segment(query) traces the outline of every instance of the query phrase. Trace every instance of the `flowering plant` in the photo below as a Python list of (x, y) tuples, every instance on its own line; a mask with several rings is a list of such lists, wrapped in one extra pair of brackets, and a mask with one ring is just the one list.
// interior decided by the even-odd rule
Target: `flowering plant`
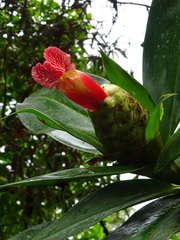
[[(36, 185), (40, 184), (49, 185), (71, 180), (94, 178), (125, 173), (134, 173), (149, 177), (149, 179), (118, 181), (108, 185), (90, 194), (67, 211), (62, 218), (30, 228), (11, 239), (26, 240), (65, 239), (97, 223), (112, 213), (148, 200), (157, 199), (137, 212), (124, 224), (108, 235), (105, 239), (156, 239), (161, 240), (168, 239), (171, 235), (180, 230), (179, 224), (180, 218), (180, 165), (179, 161), (180, 151), (179, 145), (180, 141), (180, 131), (178, 127), (180, 114), (177, 110), (180, 106), (179, 71), (179, 49), (173, 49), (177, 45), (179, 29), (171, 28), (177, 25), (178, 8), (175, 3), (171, 5), (172, 14), (164, 1), (154, 1), (151, 8), (144, 46), (144, 55), (143, 59), (144, 71), (144, 82), (142, 86), (103, 52), (101, 53), (108, 80), (95, 75), (79, 72), (70, 61), (70, 56), (56, 47), (48, 47), (44, 52), (45, 63), (38, 63), (32, 70), (32, 75), (35, 81), (39, 83), (44, 87), (28, 98), (22, 103), (17, 105), (17, 111), (22, 122), (28, 129), (36, 133), (43, 133), (48, 135), (60, 142), (77, 149), (96, 154), (94, 158), (89, 160), (89, 165), (102, 161), (116, 161), (115, 165), (103, 167), (98, 166), (66, 170), (41, 176), (2, 186), (0, 188), (18, 185)], [(166, 46), (162, 39), (164, 33), (164, 26), (166, 26)]]
[[(155, 132), (153, 137), (150, 142), (150, 146), (155, 148), (153, 153), (146, 151), (149, 147), (149, 143), (145, 133), (148, 125), (149, 111), (128, 92), (116, 85), (112, 84), (105, 84), (101, 86), (96, 83), (91, 77), (84, 73), (76, 70), (74, 65), (70, 61), (70, 55), (65, 53), (56, 47), (48, 47), (44, 52), (45, 61), (43, 64), (37, 63), (32, 69), (32, 76), (36, 82), (40, 83), (42, 86), (50, 89), (54, 86), (68, 98), (88, 110), (97, 136), (107, 153), (115, 153), (119, 152), (119, 161), (132, 164), (135, 166), (143, 166), (148, 163), (149, 159), (151, 164), (155, 162), (161, 149), (161, 140), (159, 132)], [(151, 106), (155, 105), (152, 100), (150, 100)], [(146, 162), (142, 159), (146, 156)], [(158, 127), (154, 130), (158, 131)]]
[(100, 104), (104, 99), (107, 95), (97, 83), (87, 75), (82, 72), (76, 70), (74, 65), (70, 61), (70, 55), (65, 53), (59, 49), (55, 47), (50, 47), (44, 50), (44, 56), (46, 60), (43, 65), (39, 63), (34, 67), (32, 69), (32, 75), (35, 81), (39, 82), (43, 87), (50, 88), (56, 85), (57, 91), (60, 91), (71, 100), (85, 108), (92, 110), (97, 110)]

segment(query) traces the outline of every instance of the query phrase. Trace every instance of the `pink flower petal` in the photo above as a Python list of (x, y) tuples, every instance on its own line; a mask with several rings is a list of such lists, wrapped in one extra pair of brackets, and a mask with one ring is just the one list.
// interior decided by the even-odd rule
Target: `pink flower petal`
[(32, 69), (32, 76), (35, 81), (39, 83), (44, 87), (49, 88), (53, 88), (51, 87), (56, 86), (58, 88), (60, 81), (59, 83), (60, 76), (61, 76), (63, 72), (59, 68), (54, 66), (47, 62), (46, 61), (43, 65), (39, 63), (37, 64)]
[(52, 65), (57, 67), (62, 70), (61, 71), (65, 72), (68, 71), (75, 70), (75, 66), (70, 60), (70, 55), (66, 53), (59, 49), (60, 48), (49, 46), (51, 47), (46, 48), (44, 52), (44, 57), (46, 60), (46, 62), (48, 62), (52, 64)]

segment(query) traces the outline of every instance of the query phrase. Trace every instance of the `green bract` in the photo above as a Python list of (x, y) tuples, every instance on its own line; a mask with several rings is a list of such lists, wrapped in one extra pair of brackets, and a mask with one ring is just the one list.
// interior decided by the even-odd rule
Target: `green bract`
[[(118, 86), (111, 84), (105, 84), (101, 86), (108, 95), (108, 96), (102, 103), (97, 111), (89, 111), (90, 116), (94, 126), (96, 134), (102, 144), (105, 148), (110, 153), (120, 152), (121, 158), (122, 159), (126, 158), (125, 162), (136, 162), (140, 163), (145, 155), (146, 151), (146, 145), (145, 132), (149, 116), (148, 110), (126, 91)], [(143, 166), (145, 161), (150, 158), (143, 160)]]

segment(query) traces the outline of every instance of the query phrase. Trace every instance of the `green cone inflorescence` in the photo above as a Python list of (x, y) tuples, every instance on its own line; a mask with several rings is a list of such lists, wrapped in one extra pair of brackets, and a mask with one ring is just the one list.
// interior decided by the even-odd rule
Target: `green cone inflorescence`
[(89, 112), (91, 119), (95, 129), (96, 134), (102, 144), (109, 153), (121, 152), (124, 157), (129, 160), (129, 162), (137, 160), (142, 157), (146, 143), (145, 138), (145, 131), (149, 115), (149, 113), (146, 108), (141, 105), (138, 101), (127, 92), (121, 88), (115, 85), (111, 84), (106, 84), (101, 86), (108, 95), (108, 96), (101, 104), (98, 111), (93, 111)]

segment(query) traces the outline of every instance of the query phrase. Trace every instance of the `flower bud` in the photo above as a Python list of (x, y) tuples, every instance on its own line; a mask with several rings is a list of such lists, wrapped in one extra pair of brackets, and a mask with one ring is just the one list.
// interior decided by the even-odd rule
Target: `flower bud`
[(60, 91), (68, 98), (81, 106), (90, 110), (97, 110), (102, 101), (108, 96), (101, 87), (90, 77), (86, 74), (77, 70), (76, 69), (74, 64), (70, 60), (70, 55), (64, 52), (58, 48), (51, 46), (45, 49), (44, 54), (45, 61), (44, 64), (38, 63), (32, 69), (32, 76), (36, 82), (40, 83), (43, 87), (50, 88), (56, 86), (57, 91)]
[(106, 84), (101, 86), (107, 94), (109, 96), (100, 104), (98, 111), (89, 112), (91, 119), (95, 129), (96, 134), (103, 146), (107, 149), (109, 153), (121, 152), (122, 154), (130, 159), (132, 158), (140, 158), (141, 155), (146, 144), (145, 135), (145, 131), (148, 119), (149, 113), (146, 108), (141, 105), (138, 101), (127, 92), (121, 88), (115, 85), (111, 84)]

